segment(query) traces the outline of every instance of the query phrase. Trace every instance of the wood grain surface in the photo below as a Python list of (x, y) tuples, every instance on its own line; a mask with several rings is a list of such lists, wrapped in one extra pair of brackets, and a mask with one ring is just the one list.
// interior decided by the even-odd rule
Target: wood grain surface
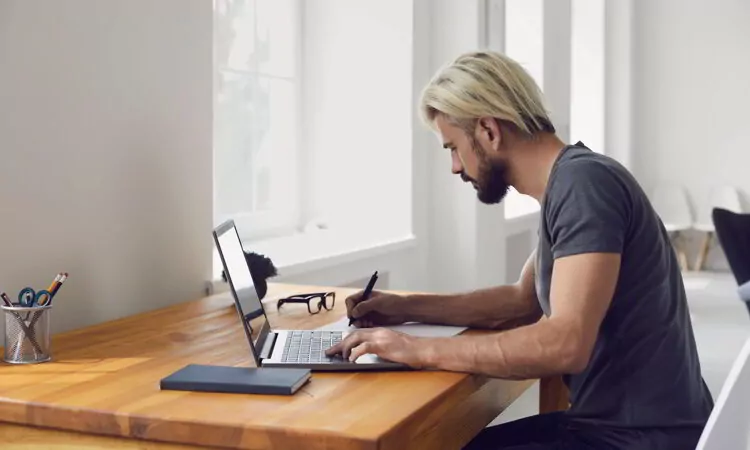
[[(4, 449), (90, 449), (107, 448), (173, 450), (191, 445), (212, 448), (279, 449), (313, 449), (460, 448), (531, 385), (533, 381), (508, 381), (448, 372), (314, 373), (312, 380), (294, 396), (223, 394), (159, 390), (159, 380), (189, 363), (250, 367), (252, 358), (229, 293), (214, 296), (56, 335), (52, 340), (53, 362), (18, 367), (0, 362), (0, 420), (9, 423), (0, 425), (0, 446)], [(336, 309), (310, 316), (304, 304), (288, 304), (277, 314), (275, 299), (295, 293), (325, 290), (321, 287), (270, 284), (265, 304), (273, 328), (313, 329), (339, 319), (345, 313), (344, 298), (354, 290), (337, 289)]]
[(540, 413), (548, 413), (567, 410), (569, 407), (569, 392), (561, 377), (551, 377), (549, 378), (544, 378), (540, 380), (540, 405), (539, 409)]

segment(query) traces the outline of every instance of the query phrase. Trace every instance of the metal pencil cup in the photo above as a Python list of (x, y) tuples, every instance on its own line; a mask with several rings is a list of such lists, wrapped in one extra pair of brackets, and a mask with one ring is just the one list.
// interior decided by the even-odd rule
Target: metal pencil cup
[(29, 364), (45, 362), (51, 360), (50, 343), (50, 323), (51, 305), (28, 307), (16, 306), (10, 307), (1, 304), (5, 319), (4, 361), (14, 364)]

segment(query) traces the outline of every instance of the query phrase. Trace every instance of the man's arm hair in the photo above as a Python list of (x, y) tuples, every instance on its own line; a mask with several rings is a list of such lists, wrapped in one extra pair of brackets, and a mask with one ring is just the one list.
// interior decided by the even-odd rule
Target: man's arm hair
[(466, 294), (446, 295), (416, 294), (407, 296), (407, 301), (402, 303), (403, 313), (411, 321), (499, 330), (505, 330), (535, 322), (541, 317), (542, 312), (537, 299), (534, 281), (534, 269), (535, 251), (524, 264), (519, 280), (513, 284), (481, 289)]

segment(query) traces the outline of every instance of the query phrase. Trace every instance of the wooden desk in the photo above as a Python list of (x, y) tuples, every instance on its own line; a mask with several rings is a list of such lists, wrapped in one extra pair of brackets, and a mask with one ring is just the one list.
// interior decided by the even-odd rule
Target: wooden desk
[[(533, 381), (507, 381), (447, 372), (314, 373), (312, 380), (294, 396), (263, 396), (167, 391), (159, 391), (159, 379), (189, 363), (244, 366), (251, 365), (250, 352), (229, 294), (222, 294), (57, 335), (53, 339), (53, 361), (33, 366), (14, 366), (0, 362), (0, 419), (13, 424), (0, 424), (0, 446), (4, 449), (143, 449), (166, 450), (194, 448), (190, 444), (213, 448), (352, 449), (421, 448), (460, 448), (527, 389)], [(265, 303), (273, 328), (315, 328), (338, 319), (345, 313), (344, 299), (352, 290), (338, 289), (335, 310), (310, 316), (304, 305), (285, 305), (277, 315), (274, 301), (281, 296), (321, 289), (307, 286), (271, 285)]]

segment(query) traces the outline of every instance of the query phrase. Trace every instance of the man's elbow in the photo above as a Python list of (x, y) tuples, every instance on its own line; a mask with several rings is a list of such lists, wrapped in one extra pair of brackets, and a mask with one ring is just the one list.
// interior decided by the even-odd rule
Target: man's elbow
[(566, 363), (566, 368), (565, 373), (572, 374), (579, 374), (583, 372), (588, 367), (589, 359), (589, 355), (583, 355), (582, 352), (578, 352), (570, 358)]
[(563, 345), (563, 347), (559, 353), (560, 357), (560, 368), (563, 373), (568, 374), (579, 374), (586, 370), (590, 361), (591, 353), (591, 349), (583, 343), (581, 339), (567, 339)]

